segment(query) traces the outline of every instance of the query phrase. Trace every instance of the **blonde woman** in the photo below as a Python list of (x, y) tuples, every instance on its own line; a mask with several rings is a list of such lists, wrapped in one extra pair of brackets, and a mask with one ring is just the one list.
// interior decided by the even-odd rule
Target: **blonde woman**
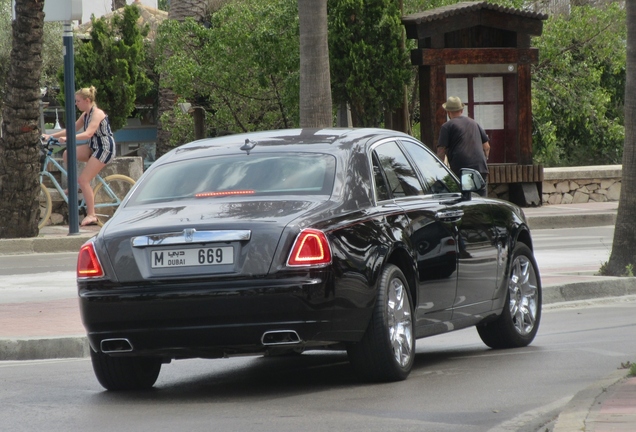
[[(97, 224), (97, 217), (95, 212), (93, 191), (90, 183), (106, 164), (112, 160), (116, 152), (114, 139), (107, 116), (97, 105), (95, 101), (96, 91), (95, 86), (88, 88), (83, 88), (75, 92), (75, 105), (82, 113), (75, 125), (75, 131), (84, 130), (76, 135), (76, 141), (88, 140), (88, 145), (77, 146), (76, 152), (78, 161), (86, 162), (86, 165), (79, 176), (78, 181), (79, 188), (83, 193), (84, 199), (86, 204), (87, 214), (80, 225), (85, 226)], [(45, 138), (51, 137), (58, 138), (61, 143), (66, 142), (66, 129), (51, 135), (44, 135)], [(63, 156), (66, 163), (67, 157), (66, 150)]]

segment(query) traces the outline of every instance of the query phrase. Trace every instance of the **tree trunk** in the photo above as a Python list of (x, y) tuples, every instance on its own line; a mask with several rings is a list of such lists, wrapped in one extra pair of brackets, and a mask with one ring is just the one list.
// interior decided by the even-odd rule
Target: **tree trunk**
[[(171, 117), (162, 121), (161, 117), (166, 112), (170, 113), (176, 103), (177, 97), (171, 89), (163, 86), (160, 79), (159, 92), (157, 132), (156, 155), (157, 158), (171, 150), (170, 138), (170, 134), (168, 130), (164, 129), (163, 121), (171, 122)], [(205, 17), (207, 4), (207, 0), (182, 0), (178, 1), (171, 1), (169, 10), (168, 19), (183, 21), (188, 17), (191, 17), (198, 21), (203, 21)]]
[(636, 265), (636, 140), (636, 1), (626, 1), (627, 21), (627, 49), (625, 99), (625, 139), (622, 163), (622, 177), (621, 190), (611, 256), (607, 266), (607, 274), (618, 276), (625, 275), (627, 267)]
[(333, 123), (328, 42), (327, 7), (327, 0), (298, 0), (298, 8), (300, 31), (300, 126), (304, 128), (315, 127), (331, 127)]
[(39, 140), (39, 106), (41, 99), (39, 83), (42, 67), (43, 23), (44, 18), (43, 7), (44, 2), (36, 0), (15, 0), (16, 17), (12, 29), (12, 46), (2, 114), (2, 138), (0, 138), (0, 238), (34, 237), (38, 235), (39, 206), (37, 200), (39, 192), (39, 150), (37, 144)]

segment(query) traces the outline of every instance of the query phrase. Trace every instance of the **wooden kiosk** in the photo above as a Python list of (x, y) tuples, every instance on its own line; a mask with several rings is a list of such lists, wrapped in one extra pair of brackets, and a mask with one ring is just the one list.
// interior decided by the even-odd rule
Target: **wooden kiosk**
[(480, 123), (490, 138), (491, 150), (489, 161), (489, 185), (508, 184), (509, 200), (523, 206), (541, 205), (542, 166), (532, 164), (531, 64), (538, 62), (538, 49), (530, 47), (531, 36), (540, 35), (547, 15), (507, 8), (485, 2), (464, 2), (402, 17), (402, 22), (406, 29), (407, 38), (418, 40), (418, 47), (411, 52), (411, 62), (419, 67), (421, 140), (435, 151), (440, 129), (447, 119), (446, 113), (442, 107), (448, 96), (459, 96), (467, 107), (463, 112)]

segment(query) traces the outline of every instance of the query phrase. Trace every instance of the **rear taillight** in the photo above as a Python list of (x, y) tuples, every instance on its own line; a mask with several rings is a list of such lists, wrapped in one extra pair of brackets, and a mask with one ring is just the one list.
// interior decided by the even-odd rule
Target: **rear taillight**
[(293, 247), (287, 263), (288, 266), (308, 266), (323, 265), (331, 263), (331, 253), (329, 244), (325, 235), (322, 231), (311, 229), (304, 229), (298, 236)]
[(93, 242), (86, 243), (88, 244), (83, 245), (79, 252), (77, 266), (77, 278), (92, 278), (105, 276), (103, 270), (95, 251)]

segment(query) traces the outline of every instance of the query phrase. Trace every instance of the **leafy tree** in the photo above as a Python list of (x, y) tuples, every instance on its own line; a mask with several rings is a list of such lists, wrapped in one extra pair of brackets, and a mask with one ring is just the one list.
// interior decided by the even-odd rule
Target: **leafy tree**
[[(159, 71), (157, 71), (159, 77), (158, 114), (156, 153), (158, 157), (169, 151), (176, 141), (183, 143), (181, 136), (171, 136), (171, 131), (174, 131), (177, 126), (174, 122), (181, 123), (183, 119), (177, 119), (172, 114), (176, 108), (175, 104), (178, 97)], [(191, 18), (198, 23), (206, 21), (207, 7), (213, 7), (210, 0), (180, 0), (178, 1), (168, 1), (168, 20), (173, 21), (182, 22), (187, 18)], [(164, 59), (171, 58), (175, 52), (177, 56), (181, 53), (173, 50), (171, 46), (164, 44), (160, 52)], [(214, 0), (216, 2), (227, 0)]]
[(350, 105), (355, 124), (359, 126), (377, 126), (381, 124), (384, 111), (392, 111), (403, 103), (403, 86), (408, 83), (411, 75), (411, 67), (407, 53), (401, 46), (403, 34), (403, 27), (400, 20), (401, 13), (396, 0), (329, 0), (330, 45), (329, 49), (332, 68), (332, 88), (336, 103), (346, 102)]
[[(63, 64), (63, 31), (61, 23), (53, 22), (44, 22), (43, 46), (41, 55), (43, 63), (41, 76), (39, 80), (40, 87), (49, 87), (57, 85), (57, 72)], [(12, 46), (12, 30), (11, 26), (13, 13), (11, 9), (12, 0), (0, 0), (0, 107), (3, 102), (3, 88), (4, 90), (10, 63), (10, 53)]]
[(212, 134), (293, 127), (298, 125), (299, 80), (298, 75), (299, 55), (298, 37), (299, 29), (296, 0), (243, 0), (229, 3), (212, 15), (209, 28), (189, 19), (182, 22), (167, 20), (160, 26), (157, 42), (158, 52), (177, 51), (179, 56), (159, 57), (157, 65), (165, 84), (181, 96), (208, 111), (206, 121)]
[(627, 268), (632, 267), (636, 262), (636, 217), (636, 172), (636, 3), (632, 1), (626, 1), (626, 25), (627, 29), (626, 46), (626, 81), (624, 97), (625, 133), (624, 149), (622, 161), (622, 175), (621, 192), (615, 228), (611, 255), (606, 270), (608, 274), (618, 276), (624, 275)]
[(16, 19), (12, 27), (12, 47), (9, 59), (9, 67), (4, 95), (2, 133), (0, 140), (0, 238), (34, 237), (38, 234), (39, 207), (37, 199), (39, 188), (38, 176), (39, 166), (38, 138), (40, 134), (39, 125), (39, 106), (41, 94), (39, 83), (42, 66), (42, 48), (44, 16), (42, 0), (15, 0)]
[(533, 70), (533, 112), (535, 161), (550, 165), (565, 166), (570, 165), (613, 164), (620, 163), (624, 139), (623, 108), (625, 81), (625, 51), (626, 29), (625, 9), (619, 3), (611, 3), (606, 7), (572, 6), (570, 15), (553, 15), (545, 22), (543, 35), (534, 39), (532, 44), (539, 49), (540, 62)]
[(2, 106), (3, 97), (6, 80), (10, 64), (10, 54), (12, 46), (12, 38), (11, 21), (12, 17), (11, 4), (11, 0), (0, 0), (0, 106)]
[[(93, 19), (93, 26), (90, 40), (78, 43), (75, 55), (75, 89), (93, 86), (97, 89), (98, 105), (108, 114), (113, 131), (122, 128), (135, 108), (136, 99), (147, 94), (151, 88), (151, 83), (144, 70), (145, 52), (143, 37), (147, 34), (148, 28), (140, 29), (137, 23), (140, 14), (136, 5), (125, 6), (122, 15), (114, 15), (110, 23), (105, 18)], [(58, 98), (64, 104), (64, 90), (63, 70), (58, 75), (62, 90)]]

